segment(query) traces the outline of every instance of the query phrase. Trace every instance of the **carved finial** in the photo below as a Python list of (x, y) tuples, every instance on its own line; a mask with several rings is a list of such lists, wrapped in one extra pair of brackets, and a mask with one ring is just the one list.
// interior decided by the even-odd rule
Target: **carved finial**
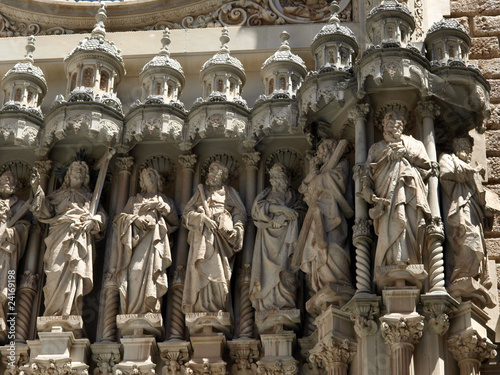
[(161, 40), (162, 44), (162, 48), (160, 54), (161, 55), (166, 56), (170, 56), (169, 48), (170, 42), (171, 44), (170, 33), (168, 27), (165, 27), (163, 34), (163, 36)]
[(330, 5), (329, 9), (330, 7), (331, 16), (328, 22), (330, 24), (334, 24), (339, 25), (340, 21), (340, 20), (338, 17), (338, 12), (340, 11), (340, 7), (338, 1), (331, 1)]
[(26, 46), (26, 50), (25, 61), (33, 63), (34, 62), (33, 57), (33, 53), (35, 50), (35, 37), (33, 36), (29, 36), (28, 39), (28, 43)]
[(106, 10), (106, 6), (105, 3), (100, 3), (100, 6), (98, 11), (96, 15), (96, 20), (97, 22), (94, 27), (91, 34), (93, 37), (104, 38), (106, 34), (104, 22), (107, 20)]
[(281, 51), (290, 50), (288, 39), (290, 38), (290, 34), (286, 31), (284, 31), (280, 34), (281, 44), (280, 49)]
[(228, 31), (227, 27), (223, 27), (222, 32), (222, 34), (220, 38), (221, 45), (220, 49), (221, 48), (220, 52), (223, 53), (229, 53), (229, 49), (227, 45), (227, 44), (230, 40), (229, 36), (228, 35)]

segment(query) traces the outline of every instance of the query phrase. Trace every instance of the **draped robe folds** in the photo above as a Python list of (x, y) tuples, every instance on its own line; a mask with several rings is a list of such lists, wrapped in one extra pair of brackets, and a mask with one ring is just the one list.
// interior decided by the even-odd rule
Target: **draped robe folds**
[(293, 264), (300, 267), (302, 271), (306, 273), (314, 291), (318, 292), (328, 283), (351, 287), (349, 245), (347, 240), (348, 234), (348, 224), (344, 213), (338, 203), (338, 199), (345, 199), (336, 194), (344, 194), (349, 173), (349, 162), (342, 158), (334, 168), (327, 170), (322, 170), (308, 182), (304, 181), (299, 189), (309, 207), (300, 233), (296, 250), (293, 257)]
[(90, 214), (91, 192), (83, 188), (73, 188), (67, 187), (55, 191), (45, 198), (43, 191), (39, 188), (32, 202), (32, 211), (39, 221), (50, 225), (49, 234), (45, 240), (46, 248), (44, 259), (46, 282), (44, 287), (45, 307), (44, 316), (61, 315), (59, 316), (82, 315), (83, 297), (93, 289), (93, 264), (95, 248), (94, 240), (97, 235), (105, 230), (107, 217), (101, 206), (94, 217), (94, 229), (90, 232), (85, 231), (82, 225), (81, 216)]
[[(296, 309), (297, 291), (297, 268), (291, 266), (291, 258), (298, 238), (300, 223), (305, 209), (304, 204), (295, 191), (290, 188), (284, 193), (273, 192), (271, 188), (267, 188), (257, 196), (252, 208), (252, 217), (257, 228), (251, 275), (250, 298), (254, 307), (257, 311), (278, 309)], [(284, 225), (278, 228), (273, 228), (270, 223), (282, 214), (270, 212), (270, 205), (285, 206), (299, 212), (299, 217), (292, 221), (286, 221)]]
[(369, 177), (373, 182), (374, 192), (377, 197), (388, 199), (390, 204), (381, 208), (382, 204), (370, 210), (370, 215), (373, 220), (374, 229), (378, 237), (374, 265), (376, 266), (414, 264), (420, 264), (426, 225), (425, 221), (431, 214), (427, 199), (427, 188), (423, 180), (431, 169), (431, 163), (423, 143), (410, 136), (402, 135), (402, 145), (405, 149), (405, 155), (392, 161), (389, 156), (392, 151), (390, 145), (384, 140), (375, 144), (370, 148), (368, 156), (369, 170)]
[(203, 221), (202, 214), (198, 209), (203, 207), (203, 200), (198, 190), (184, 208), (183, 218), (185, 227), (189, 230), (188, 241), (190, 248), (188, 258), (182, 308), (185, 313), (198, 312), (210, 312), (227, 311), (227, 303), (229, 292), (230, 282), (234, 260), (234, 254), (242, 249), (246, 216), (246, 210), (236, 190), (229, 186), (224, 186), (219, 190), (215, 191), (208, 187), (204, 187), (208, 207), (211, 211), (208, 216), (218, 223), (224, 221), (231, 221), (236, 234), (231, 240), (219, 225), (213, 232), (207, 228)]
[[(161, 304), (161, 297), (166, 294), (168, 287), (166, 270), (172, 263), (171, 251), (169, 237), (178, 227), (178, 217), (173, 201), (161, 193), (155, 194), (148, 194), (142, 193), (130, 198), (122, 213), (117, 216), (114, 221), (116, 232), (116, 239), (114, 256), (117, 260), (111, 261), (116, 265), (117, 279), (120, 293), (121, 309), (122, 314), (142, 314), (151, 312), (156, 313), (160, 312)], [(134, 222), (139, 216), (150, 221), (151, 225), (145, 230), (138, 227)], [(147, 204), (155, 208), (150, 209)]]
[[(28, 220), (18, 220), (11, 228), (3, 226), (0, 235), (0, 318), (6, 319), (5, 310), (7, 302), (8, 293), (9, 271), (16, 272), (19, 261), (23, 255), (26, 246), (30, 225)], [(0, 222), (5, 224), (20, 209), (24, 202), (14, 195), (6, 199), (0, 199)]]
[(471, 166), (452, 154), (443, 154), (440, 159), (440, 178), (443, 194), (443, 204), (446, 216), (445, 225), (447, 243), (448, 263), (451, 272), (450, 283), (465, 278), (471, 278), (483, 281), (487, 278), (487, 261), (485, 249), (485, 242), (483, 232), (484, 206), (481, 202), (480, 196), (484, 189), (478, 173)]

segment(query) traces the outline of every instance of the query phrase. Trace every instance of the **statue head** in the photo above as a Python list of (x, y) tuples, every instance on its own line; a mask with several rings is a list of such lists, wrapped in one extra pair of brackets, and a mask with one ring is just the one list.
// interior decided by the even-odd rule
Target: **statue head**
[(16, 188), (17, 184), (17, 179), (13, 172), (9, 171), (5, 171), (0, 177), (0, 196), (4, 199), (5, 199), (11, 196), (14, 192)]
[(142, 192), (154, 193), (161, 192), (163, 188), (162, 179), (160, 174), (155, 168), (149, 167), (142, 170), (140, 174), (140, 178), (139, 181)]
[(471, 159), (474, 140), (471, 136), (468, 135), (466, 136), (454, 139), (452, 145), (453, 151), (463, 162), (469, 163)]
[(384, 139), (388, 142), (396, 142), (400, 141), (403, 133), (404, 128), (406, 125), (406, 121), (402, 113), (398, 111), (388, 111), (382, 121)]
[(289, 186), (290, 182), (289, 174), (288, 170), (284, 164), (278, 162), (273, 165), (269, 172), (270, 178), (270, 182), (273, 189), (280, 192), (285, 192)]
[(227, 182), (229, 175), (229, 170), (226, 165), (219, 161), (215, 161), (210, 164), (208, 171), (208, 174), (206, 180), (206, 184), (209, 186), (221, 186)]
[(325, 163), (328, 159), (331, 154), (336, 147), (338, 143), (336, 140), (332, 139), (323, 139), (318, 146), (317, 154), (318, 160), (319, 158), (321, 162)]
[(88, 165), (83, 161), (73, 161), (70, 165), (66, 173), (62, 186), (62, 188), (66, 188), (70, 187), (75, 188), (84, 188), (89, 189), (90, 178)]

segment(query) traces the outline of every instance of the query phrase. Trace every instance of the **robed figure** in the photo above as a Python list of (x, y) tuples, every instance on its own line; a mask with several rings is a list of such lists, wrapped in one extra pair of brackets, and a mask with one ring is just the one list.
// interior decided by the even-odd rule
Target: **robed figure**
[(296, 309), (297, 296), (298, 268), (291, 266), (291, 259), (299, 234), (301, 220), (305, 212), (305, 205), (300, 195), (291, 187), (287, 169), (282, 163), (275, 163), (269, 172), (271, 187), (264, 189), (255, 199), (252, 209), (252, 217), (257, 228), (253, 257), (250, 290), (250, 298), (254, 307), (257, 311), (282, 309)]
[(141, 171), (140, 178), (140, 185), (142, 192), (130, 198), (123, 210), (114, 220), (114, 225), (116, 232), (115, 250), (117, 279), (119, 287), (122, 314), (130, 314), (159, 313), (161, 308), (161, 298), (167, 293), (168, 285), (166, 269), (172, 264), (171, 246), (170, 242), (172, 233), (178, 229), (178, 218), (175, 206), (172, 200), (161, 193), (162, 189), (161, 177), (158, 171), (150, 167)]
[(341, 158), (343, 152), (336, 152), (338, 143), (332, 139), (325, 139), (319, 144), (316, 156), (310, 160), (308, 174), (299, 189), (309, 207), (301, 230), (296, 249), (293, 263), (306, 273), (312, 289), (317, 292), (328, 284), (332, 284), (350, 289), (352, 288), (350, 272), (350, 258), (348, 238), (348, 227), (347, 218), (352, 217), (353, 211), (344, 196), (349, 175), (349, 163), (345, 158)]
[(189, 230), (188, 241), (190, 248), (188, 258), (182, 306), (184, 313), (199, 312), (211, 312), (228, 311), (228, 302), (231, 278), (235, 253), (242, 250), (246, 217), (246, 210), (236, 190), (229, 186), (224, 184), (228, 177), (228, 168), (220, 162), (216, 161), (210, 165), (205, 185), (199, 185), (197, 191), (185, 207), (183, 215), (185, 227)]
[(375, 267), (391, 265), (405, 266), (409, 264), (421, 264), (426, 225), (426, 220), (431, 218), (431, 213), (427, 198), (427, 187), (424, 181), (431, 171), (431, 162), (422, 142), (403, 134), (405, 120), (399, 112), (388, 112), (383, 119), (383, 132), (384, 140), (375, 143), (369, 150), (366, 164), (368, 173), (363, 183), (362, 195), (367, 202), (374, 205), (369, 212), (378, 238), (374, 263)]
[(89, 170), (87, 164), (82, 161), (75, 161), (68, 168), (61, 188), (46, 196), (39, 185), (39, 177), (36, 173), (32, 180), (32, 186), (35, 195), (31, 207), (34, 216), (41, 222), (49, 225), (49, 233), (45, 240), (46, 248), (44, 259), (44, 266), (46, 277), (46, 283), (43, 289), (45, 304), (45, 316), (57, 315), (61, 316), (76, 315), (82, 315), (83, 297), (93, 289), (93, 265), (96, 239), (106, 229), (107, 216), (101, 206), (95, 214), (90, 211), (92, 192), (89, 187)]
[(18, 212), (22, 212), (21, 208), (25, 202), (14, 194), (17, 184), (17, 178), (12, 172), (6, 171), (0, 177), (0, 319), (6, 319), (6, 312), (9, 293), (8, 287), (9, 281), (13, 284), (15, 283), (17, 268), (19, 261), (24, 253), (27, 241), (30, 225), (29, 221), (22, 217), (15, 221), (15, 217)]

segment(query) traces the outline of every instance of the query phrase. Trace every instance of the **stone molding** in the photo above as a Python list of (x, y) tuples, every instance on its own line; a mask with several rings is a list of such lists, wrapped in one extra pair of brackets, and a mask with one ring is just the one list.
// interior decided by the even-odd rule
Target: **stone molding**
[(460, 334), (451, 336), (448, 340), (448, 349), (456, 361), (460, 362), (464, 360), (471, 359), (479, 361), (480, 363), (486, 360), (496, 357), (496, 346), (486, 337), (482, 337), (475, 329), (470, 329)]
[(402, 344), (407, 344), (416, 345), (420, 340), (422, 336), (424, 327), (423, 316), (418, 315), (414, 317), (408, 317), (390, 318), (386, 316), (381, 318), (381, 329), (384, 340), (391, 348), (397, 347)]

